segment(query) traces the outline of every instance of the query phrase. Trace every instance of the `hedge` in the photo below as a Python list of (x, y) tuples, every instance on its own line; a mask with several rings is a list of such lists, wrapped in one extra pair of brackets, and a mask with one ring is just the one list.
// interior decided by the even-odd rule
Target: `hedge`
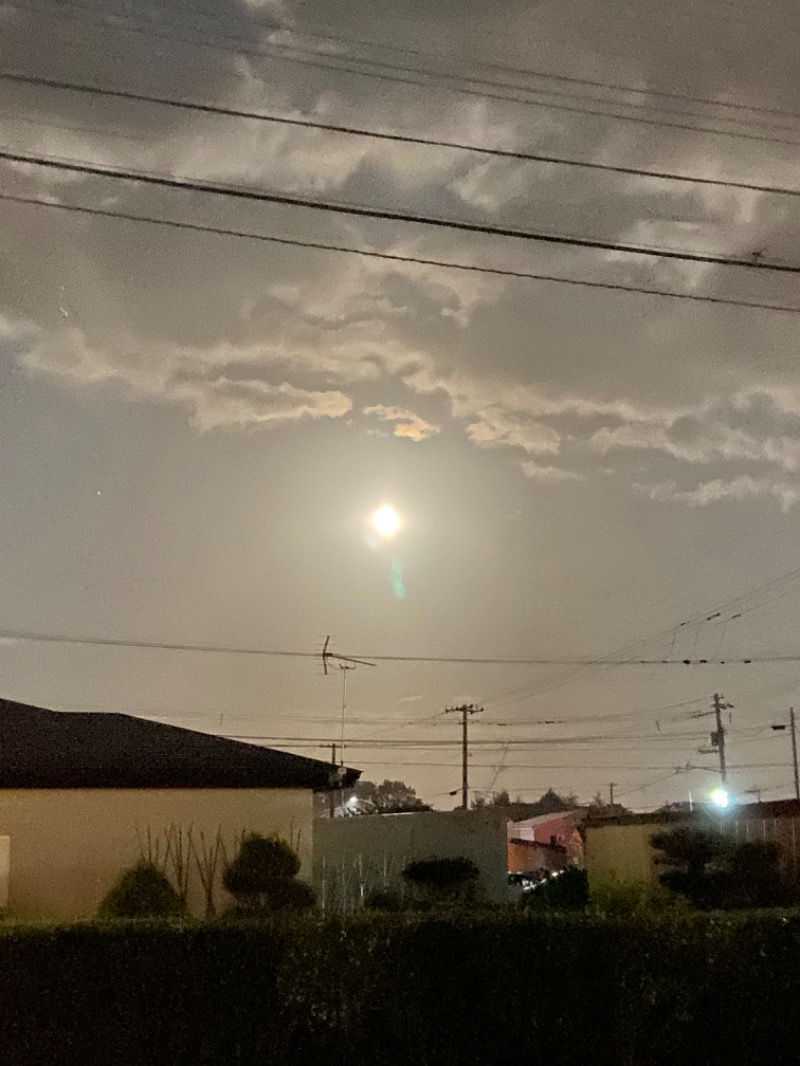
[(800, 1032), (800, 915), (777, 912), (766, 914), (619, 919), (556, 915), (480, 914), (465, 917), (380, 915), (343, 920), (290, 919), (256, 924), (99, 923), (57, 927), (6, 927), (0, 934), (0, 1052), (4, 1066), (206, 1066), (341, 1063), (345, 1066), (504, 1066), (545, 1063), (549, 1066), (753, 1066), (797, 1061)]

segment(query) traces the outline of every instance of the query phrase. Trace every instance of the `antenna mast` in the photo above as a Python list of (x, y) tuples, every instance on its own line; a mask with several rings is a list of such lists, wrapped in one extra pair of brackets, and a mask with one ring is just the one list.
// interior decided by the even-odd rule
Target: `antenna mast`
[(340, 766), (344, 768), (345, 758), (345, 732), (347, 697), (347, 675), (349, 671), (354, 670), (360, 665), (374, 667), (375, 663), (337, 654), (329, 650), (331, 638), (329, 634), (325, 640), (321, 654), (323, 672), (327, 676), (330, 669), (336, 668), (342, 672), (342, 695), (340, 749)]

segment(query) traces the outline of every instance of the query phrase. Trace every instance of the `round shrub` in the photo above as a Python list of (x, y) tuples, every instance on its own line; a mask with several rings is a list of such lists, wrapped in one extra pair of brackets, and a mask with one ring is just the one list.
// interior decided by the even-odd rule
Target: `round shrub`
[(129, 869), (123, 872), (101, 902), (99, 912), (101, 917), (122, 919), (127, 918), (178, 917), (185, 911), (184, 903), (179, 894), (160, 870), (148, 861), (141, 859)]

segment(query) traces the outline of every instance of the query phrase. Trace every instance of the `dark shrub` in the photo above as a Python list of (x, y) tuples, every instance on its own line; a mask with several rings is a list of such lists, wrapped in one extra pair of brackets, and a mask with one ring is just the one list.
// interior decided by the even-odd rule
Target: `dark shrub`
[(123, 872), (104, 898), (100, 905), (99, 912), (102, 917), (113, 918), (177, 917), (184, 912), (184, 903), (177, 892), (160, 870), (148, 861), (141, 859), (131, 868)]
[(407, 905), (400, 894), (396, 891), (385, 889), (374, 889), (365, 896), (364, 905), (367, 909), (371, 910), (387, 912), (398, 912), (407, 908)]
[(652, 846), (662, 854), (656, 860), (665, 870), (659, 877), (660, 883), (702, 909), (735, 909), (779, 905), (789, 901), (789, 894), (781, 876), (779, 865), (780, 847), (770, 842), (737, 842), (718, 833), (687, 827), (680, 827), (672, 831), (655, 834), (652, 839)]
[(296, 911), (312, 908), (315, 902), (314, 893), (310, 886), (294, 879), (300, 868), (300, 861), (295, 851), (284, 841), (276, 837), (266, 837), (253, 833), (243, 839), (239, 853), (223, 874), (223, 885), (233, 895), (236, 902), (235, 913), (252, 914), (288, 910)]
[(474, 900), (478, 884), (479, 872), (475, 864), (467, 857), (419, 860), (409, 863), (403, 871), (402, 877), (421, 892), (423, 896), (434, 902), (468, 902)]
[(551, 910), (585, 910), (589, 899), (588, 881), (586, 871), (575, 868), (570, 868), (541, 884), (531, 891), (524, 893), (520, 902), (524, 908)]

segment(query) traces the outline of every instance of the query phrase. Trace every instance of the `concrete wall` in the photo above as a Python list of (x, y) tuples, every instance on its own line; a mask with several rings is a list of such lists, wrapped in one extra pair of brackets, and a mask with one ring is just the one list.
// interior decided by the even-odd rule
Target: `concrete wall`
[(488, 810), (459, 812), (429, 812), (359, 816), (319, 820), (315, 826), (314, 851), (314, 880), (319, 899), (331, 910), (351, 910), (360, 906), (366, 894), (377, 887), (402, 891), (405, 887), (401, 874), (408, 862), (419, 859), (465, 857), (471, 859), (479, 869), (482, 885), (488, 898), (500, 902), (508, 900), (506, 816), (501, 812)]
[(642, 824), (628, 824), (587, 825), (584, 855), (584, 865), (591, 885), (593, 881), (609, 879), (640, 881), (653, 884), (657, 882), (659, 871), (655, 863), (655, 853), (650, 844), (650, 840), (655, 833), (675, 827), (674, 825)]
[[(238, 836), (244, 830), (278, 834), (297, 845), (302, 860), (301, 877), (310, 880), (312, 845), (312, 793), (308, 790), (135, 790), (96, 789), (90, 790), (0, 790), (0, 838), (10, 838), (10, 868), (8, 882), (8, 914), (19, 919), (66, 919), (90, 916), (122, 870), (139, 858), (149, 830), (151, 841), (160, 840), (163, 855), (165, 834), (173, 825), (187, 831), (191, 825), (196, 840), (202, 830), (210, 843), (219, 831), (232, 858)], [(193, 865), (189, 887), (189, 904), (194, 913), (203, 913), (202, 887)], [(230, 899), (220, 887), (217, 902), (224, 906)]]

